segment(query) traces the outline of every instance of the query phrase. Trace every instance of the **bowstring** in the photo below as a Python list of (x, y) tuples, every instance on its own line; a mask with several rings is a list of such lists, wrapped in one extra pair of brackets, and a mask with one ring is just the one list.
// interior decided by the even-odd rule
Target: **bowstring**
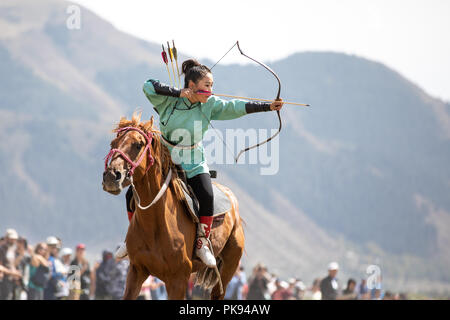
[(211, 70), (227, 55), (237, 44), (239, 42), (235, 42), (237, 43), (233, 43), (235, 44), (221, 57), (210, 69)]
[[(221, 134), (218, 134), (218, 130), (213, 126), (210, 119), (208, 119), (201, 109), (201, 105), (200, 108), (199, 107), (201, 113), (208, 122), (208, 126), (209, 124), (216, 132), (218, 136), (226, 148), (227, 150), (233, 157), (235, 160), (234, 152), (232, 151), (231, 150), (226, 143), (222, 138)], [(238, 44), (237, 40), (230, 49), (209, 69), (212, 70), (230, 51)]]
[(212, 124), (210, 119), (205, 115), (201, 109), (201, 105), (200, 104), (199, 109), (204, 118), (208, 121), (208, 125), (209, 125), (213, 128), (217, 135), (220, 139), (226, 148), (228, 152), (230, 152), (231, 155), (233, 155), (233, 159), (234, 157), (235, 159), (234, 154), (222, 138), (221, 134), (219, 134), (219, 132)]

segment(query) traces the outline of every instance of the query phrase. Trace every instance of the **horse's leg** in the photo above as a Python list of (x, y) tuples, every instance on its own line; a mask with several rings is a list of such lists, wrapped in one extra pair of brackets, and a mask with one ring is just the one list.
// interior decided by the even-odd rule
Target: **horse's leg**
[(168, 296), (168, 300), (184, 300), (186, 296), (186, 293), (190, 276), (190, 272), (185, 274), (181, 273), (176, 276), (170, 277), (170, 280), (166, 281), (165, 284)]
[(169, 300), (183, 300), (186, 298), (186, 294), (188, 286), (189, 279), (191, 275), (192, 269), (192, 263), (187, 263), (180, 271), (174, 274), (166, 284), (166, 288)]
[(212, 290), (211, 295), (211, 300), (223, 300), (226, 290), (228, 284), (234, 275), (239, 265), (240, 260), (242, 256), (244, 248), (244, 235), (243, 230), (240, 224), (233, 232), (230, 236), (220, 255), (223, 260), (223, 265), (221, 271), (221, 277), (223, 288), (223, 294), (220, 293), (220, 285), (221, 284), (217, 283)]
[(143, 283), (147, 278), (150, 275), (139, 270), (133, 265), (131, 263), (127, 276), (125, 292), (123, 298), (125, 300), (135, 300), (138, 296), (140, 292)]

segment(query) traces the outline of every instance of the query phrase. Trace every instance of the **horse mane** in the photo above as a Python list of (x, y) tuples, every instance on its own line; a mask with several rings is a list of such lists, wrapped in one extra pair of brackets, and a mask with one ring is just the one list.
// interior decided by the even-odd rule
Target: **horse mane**
[(171, 185), (178, 201), (182, 201), (184, 198), (184, 194), (180, 183), (178, 180), (178, 171), (172, 159), (169, 151), (167, 147), (161, 143), (160, 136), (161, 133), (155, 125), (153, 115), (149, 121), (141, 122), (141, 113), (134, 112), (130, 120), (122, 116), (119, 122), (113, 132), (116, 132), (122, 128), (127, 127), (132, 127), (139, 128), (147, 134), (151, 132), (153, 135), (151, 150), (152, 155), (155, 161), (154, 165), (156, 165), (160, 175), (164, 177), (168, 174), (170, 168), (172, 168), (172, 172)]

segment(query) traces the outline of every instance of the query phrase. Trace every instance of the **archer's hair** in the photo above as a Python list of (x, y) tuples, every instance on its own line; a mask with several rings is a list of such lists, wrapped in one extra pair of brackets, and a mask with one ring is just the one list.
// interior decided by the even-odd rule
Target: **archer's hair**
[(185, 61), (184, 61), (182, 65), (182, 74), (184, 74), (184, 88), (188, 88), (189, 80), (191, 80), (195, 83), (196, 83), (205, 76), (209, 73), (211, 73), (211, 71), (207, 66), (203, 65), (196, 60), (194, 59), (190, 59)]

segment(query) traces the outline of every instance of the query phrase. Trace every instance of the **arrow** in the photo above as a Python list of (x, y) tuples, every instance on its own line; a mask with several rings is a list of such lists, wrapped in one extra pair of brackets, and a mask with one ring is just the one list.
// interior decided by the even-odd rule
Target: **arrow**
[(167, 54), (165, 50), (164, 45), (162, 45), (162, 50), (163, 50), (161, 54), (162, 56), (163, 62), (165, 63), (171, 84), (173, 87), (173, 85), (169, 69), (168, 65), (168, 61)]
[(179, 88), (181, 88), (181, 84), (180, 75), (177, 59), (177, 50), (175, 46), (174, 40), (172, 40), (173, 46), (172, 50), (174, 58), (176, 63), (177, 71), (178, 76)]
[[(277, 100), (270, 100), (258, 98), (253, 98), (238, 96), (229, 95), (225, 94), (219, 94), (213, 93), (209, 91), (200, 90), (195, 93), (202, 95), (209, 95), (207, 96), (213, 95), (223, 97), (233, 98), (237, 99), (250, 100), (256, 101), (273, 102), (277, 102)], [(302, 106), (311, 106), (308, 104), (304, 104), (292, 102), (289, 102), (281, 101), (285, 104), (295, 105)]]
[[(174, 78), (174, 84), (176, 84), (175, 73), (175, 71), (173, 61), (173, 52), (168, 41), (167, 42), (167, 43), (169, 55), (171, 62)], [(178, 86), (179, 88), (179, 85)]]

